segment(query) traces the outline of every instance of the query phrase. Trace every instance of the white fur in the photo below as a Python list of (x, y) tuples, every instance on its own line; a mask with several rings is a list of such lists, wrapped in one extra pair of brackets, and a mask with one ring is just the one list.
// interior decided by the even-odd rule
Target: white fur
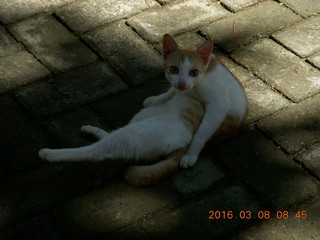
[(206, 73), (199, 84), (194, 87), (195, 91), (193, 93), (201, 102), (205, 104), (205, 114), (201, 123), (197, 131), (194, 135), (191, 143), (187, 152), (183, 157), (180, 163), (180, 167), (186, 168), (192, 166), (196, 163), (199, 154), (206, 142), (214, 133), (219, 127), (228, 114), (229, 115), (239, 119), (239, 125), (245, 116), (247, 109), (247, 98), (241, 86), (231, 73), (218, 62), (213, 71)]
[(190, 142), (192, 138), (192, 132), (183, 123), (179, 114), (182, 110), (190, 106), (195, 99), (188, 95), (177, 92), (173, 88), (162, 96), (152, 98), (162, 101), (167, 101), (160, 104), (158, 102), (151, 104), (152, 101), (147, 101), (151, 106), (145, 108), (135, 115), (128, 125), (114, 131), (109, 134), (95, 127), (89, 126), (85, 126), (80, 129), (84, 132), (94, 134), (99, 140), (102, 136), (101, 140), (94, 144), (80, 148), (70, 149), (58, 149), (60, 150), (44, 149), (40, 150), (39, 155), (40, 157), (49, 161), (82, 161), (86, 160), (101, 161), (106, 159), (149, 160), (154, 160), (175, 150), (187, 146)]

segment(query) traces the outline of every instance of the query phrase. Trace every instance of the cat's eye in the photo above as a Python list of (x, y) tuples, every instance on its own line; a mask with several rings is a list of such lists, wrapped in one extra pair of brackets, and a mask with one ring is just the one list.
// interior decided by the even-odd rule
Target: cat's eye
[(169, 70), (171, 74), (177, 74), (179, 71), (178, 67), (174, 66), (170, 66)]
[(192, 69), (189, 71), (189, 75), (193, 77), (194, 77), (198, 76), (199, 72), (200, 71), (196, 69)]

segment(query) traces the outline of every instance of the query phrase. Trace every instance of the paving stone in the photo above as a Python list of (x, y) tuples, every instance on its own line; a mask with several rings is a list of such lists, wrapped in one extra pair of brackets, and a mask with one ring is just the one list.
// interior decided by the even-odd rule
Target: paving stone
[(0, 149), (0, 153), (1, 157), (0, 162), (4, 167), (5, 169), (4, 173), (7, 175), (11, 174), (21, 169), (39, 162), (37, 151), (42, 148), (47, 144), (47, 138), (41, 130), (33, 123), (31, 118), (26, 114), (20, 106), (9, 97), (4, 96), (0, 98), (0, 108), (2, 112), (0, 116), (0, 142), (3, 143)]
[(46, 216), (41, 215), (41, 216), (32, 219), (22, 223), (12, 228), (10, 228), (0, 233), (0, 240), (15, 240), (19, 239), (30, 240), (67, 240), (67, 239), (58, 227), (53, 223), (51, 219)]
[(258, 126), (275, 140), (278, 144), (286, 149), (290, 153), (294, 153), (298, 151), (315, 143), (320, 141), (319, 130), (320, 132), (320, 119), (319, 115), (320, 101), (320, 96), (318, 93), (314, 98), (308, 99), (294, 106), (292, 106), (261, 121)]
[(273, 87), (274, 87), (295, 102), (297, 102), (315, 94), (320, 90), (320, 72), (305, 62), (295, 55), (273, 41), (269, 39), (262, 39), (244, 48), (233, 53), (232, 56), (236, 61), (248, 68), (258, 76), (269, 83)]
[(23, 49), (22, 45), (16, 42), (0, 25), (0, 57), (2, 57), (10, 55), (19, 51), (23, 50)]
[(289, 9), (273, 1), (266, 1), (246, 9), (236, 14), (200, 28), (202, 32), (220, 46), (230, 51), (238, 48), (243, 45), (245, 45), (258, 39), (265, 36), (268, 36), (272, 33), (283, 28), (287, 25), (293, 24), (301, 19)]
[[(193, 32), (186, 32), (188, 33), (183, 33), (176, 36), (174, 36), (174, 38), (181, 49), (195, 49), (201, 45), (205, 40), (204, 38), (203, 38), (199, 35)], [(162, 53), (162, 40), (161, 42), (156, 44), (155, 46), (156, 50)]]
[(52, 11), (62, 6), (70, 3), (76, 0), (49, 0), (51, 1), (43, 0), (12, 0), (10, 1), (1, 1), (0, 18), (1, 21), (5, 23), (14, 22), (18, 20), (35, 14), (40, 12), (44, 12)]
[(210, 160), (210, 156), (200, 156), (196, 164), (193, 168), (185, 170), (181, 170), (176, 173), (173, 178), (173, 185), (176, 191), (183, 194), (188, 194), (202, 192), (206, 190), (215, 183), (224, 178), (224, 173), (216, 166)]
[(273, 35), (274, 38), (289, 49), (297, 54), (302, 57), (308, 56), (320, 50), (320, 16), (315, 17), (311, 17), (305, 21), (299, 23)]
[[(156, 81), (144, 86), (135, 89), (131, 89), (128, 91), (119, 95), (111, 96), (104, 100), (97, 103), (94, 108), (107, 122), (113, 128), (118, 128), (123, 126), (127, 124), (134, 115), (143, 107), (142, 102), (143, 104), (144, 99), (150, 96), (158, 95), (166, 91), (169, 87), (169, 83), (165, 80), (161, 81)], [(120, 106), (126, 106), (124, 108)]]
[(84, 45), (62, 25), (50, 15), (41, 15), (34, 18), (30, 18), (26, 20), (17, 23), (11, 26), (10, 30), (20, 42), (23, 42), (30, 51), (50, 70), (56, 73), (61, 71), (65, 71), (87, 64), (96, 60), (97, 56)]
[(250, 194), (241, 186), (235, 185), (212, 193), (204, 197), (198, 201), (194, 201), (165, 214), (152, 217), (143, 222), (141, 226), (152, 239), (187, 239), (213, 239), (219, 235), (226, 235), (227, 232), (240, 225), (249, 222), (245, 220), (235, 219), (215, 219), (211, 220), (207, 218), (210, 216), (209, 211), (233, 211), (236, 217), (240, 211), (248, 211), (257, 212), (261, 207), (256, 201), (254, 197)]
[(116, 240), (128, 240), (126, 239), (135, 240), (150, 240), (150, 238), (138, 227), (127, 227), (127, 228), (119, 230), (110, 234), (105, 237), (101, 238), (101, 240), (109, 239)]
[(132, 85), (140, 85), (163, 74), (163, 70), (161, 68), (161, 63), (162, 63), (160, 55), (149, 45), (144, 41), (123, 22), (116, 22), (118, 23), (111, 24), (87, 33), (84, 37), (101, 55), (111, 63), (114, 68), (122, 75), (124, 79)]
[(82, 197), (69, 202), (54, 210), (54, 214), (56, 221), (58, 221), (66, 232), (75, 239), (91, 239), (105, 235), (129, 224), (139, 219), (148, 214), (156, 212), (166, 208), (174, 206), (179, 201), (175, 193), (165, 188), (160, 186), (149, 188), (136, 188), (122, 183), (118, 183), (98, 189)]
[(163, 5), (172, 3), (176, 1), (179, 1), (177, 0), (158, 0), (158, 2), (159, 2)]
[(224, 142), (214, 147), (213, 153), (217, 164), (225, 165), (230, 171), (240, 178), (260, 195), (273, 208), (267, 210), (282, 210), (290, 206), (302, 203), (303, 201), (319, 194), (320, 188), (318, 182), (304, 171), (291, 159), (274, 145), (255, 130), (251, 128), (247, 128), (238, 132), (237, 137)]
[(88, 103), (107, 96), (110, 94), (119, 92), (126, 89), (126, 84), (122, 82), (120, 78), (104, 63), (100, 62), (96, 62), (88, 66), (55, 76), (51, 80), (38, 82), (19, 89), (16, 92), (16, 96), (23, 105), (33, 114), (38, 117), (43, 117), (57, 113), (83, 104)]
[(86, 106), (82, 106), (82, 107), (56, 115), (53, 116), (46, 120), (45, 125), (47, 126), (49, 134), (55, 135), (59, 139), (59, 143), (60, 147), (77, 147), (87, 145), (95, 140), (95, 138), (88, 136), (85, 137), (80, 130), (81, 126), (88, 125), (96, 126), (110, 132), (110, 128), (104, 124), (102, 119), (93, 111)]
[(314, 145), (311, 148), (306, 150), (301, 153), (299, 153), (296, 157), (299, 161), (303, 162), (305, 166), (313, 172), (316, 176), (320, 178), (320, 145), (319, 143)]
[(317, 0), (299, 1), (301, 0), (279, 0), (283, 3), (292, 9), (296, 12), (304, 17), (309, 17), (307, 16), (313, 15), (320, 12), (320, 2)]
[(14, 88), (18, 86), (21, 86), (47, 76), (49, 75), (48, 70), (35, 59), (32, 55), (25, 51), (21, 51), (6, 57), (0, 58), (0, 93), (6, 92), (6, 91)]
[(157, 2), (153, 0), (148, 0), (148, 5), (145, 0), (113, 0), (109, 1), (99, 0), (87, 0), (85, 1), (78, 1), (63, 8), (57, 11), (57, 15), (71, 28), (76, 31), (82, 32), (87, 31), (91, 29), (100, 25), (112, 22), (117, 20), (131, 16), (151, 7), (157, 6)]
[(310, 62), (315, 66), (320, 69), (320, 52), (314, 55), (309, 58), (308, 59), (309, 63)]
[[(309, 239), (320, 239), (320, 231), (319, 233), (320, 225), (319, 219), (320, 205), (320, 198), (314, 200), (311, 204), (305, 204), (296, 209), (289, 211), (289, 219), (281, 219), (275, 218), (265, 221), (261, 224), (257, 224), (249, 229), (244, 231), (231, 239), (236, 240), (261, 239), (268, 240), (291, 239)], [(306, 220), (295, 216), (299, 211), (306, 211), (307, 216)]]
[(256, 77), (249, 71), (234, 62), (224, 54), (217, 50), (215, 50), (214, 53), (218, 60), (237, 78), (244, 88), (246, 94), (248, 99), (249, 105), (249, 110), (245, 120), (244, 125), (256, 121), (281, 109), (285, 107), (289, 106), (290, 102), (272, 89)]
[(174, 35), (199, 27), (201, 25), (212, 22), (228, 15), (228, 11), (227, 11), (217, 3), (209, 0), (198, 1), (188, 0), (180, 1), (176, 3), (165, 5), (164, 7), (151, 9), (138, 15), (133, 17), (128, 20), (129, 25), (133, 27), (143, 38), (151, 42), (156, 42), (160, 41), (165, 33), (168, 33)]
[(284, 108), (290, 106), (290, 101), (283, 97), (279, 94), (275, 92), (268, 86), (261, 81), (255, 78), (253, 80), (244, 85), (244, 89), (246, 93), (248, 99), (249, 105), (249, 109), (245, 120), (245, 124), (253, 122), (271, 114)]
[(256, 78), (252, 73), (233, 61), (231, 58), (217, 49), (214, 49), (213, 53), (216, 57), (218, 61), (232, 73), (243, 86), (248, 82), (249, 82)]
[(234, 12), (236, 12), (242, 9), (255, 4), (261, 1), (261, 0), (228, 0), (221, 0), (220, 2), (228, 9)]
[(16, 176), (1, 183), (0, 188), (0, 203), (1, 207), (0, 224), (0, 229), (4, 228), (31, 217), (52, 207), (65, 200), (76, 196), (86, 191), (92, 187), (92, 182), (83, 175), (82, 175), (78, 169), (69, 165), (59, 164), (49, 164), (43, 168), (33, 170), (21, 175)]

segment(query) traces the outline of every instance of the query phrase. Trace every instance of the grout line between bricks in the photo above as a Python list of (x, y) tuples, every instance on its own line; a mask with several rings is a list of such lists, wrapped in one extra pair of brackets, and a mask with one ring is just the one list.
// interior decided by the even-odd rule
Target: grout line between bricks
[(277, 89), (274, 87), (269, 83), (260, 77), (253, 71), (251, 69), (244, 65), (239, 62), (237, 62), (234, 58), (233, 59), (231, 55), (230, 58), (230, 59), (238, 65), (247, 70), (251, 72), (256, 78), (260, 80), (268, 86), (270, 87), (270, 89), (282, 96), (282, 97), (286, 99), (291, 103), (297, 103), (295, 102), (283, 93), (281, 90)]
[(278, 3), (279, 3), (279, 5), (283, 6), (290, 10), (297, 15), (304, 19), (308, 18), (309, 17), (305, 17), (301, 15), (288, 5), (285, 3), (279, 0), (272, 0), (274, 1)]
[(256, 125), (255, 124), (255, 129), (260, 133), (267, 139), (272, 142), (272, 144), (285, 154), (292, 160), (302, 169), (318, 181), (320, 181), (320, 178), (313, 173), (309, 168), (307, 168), (303, 162), (298, 160), (296, 157), (296, 155), (300, 152), (302, 152), (305, 148), (309, 148), (316, 143), (311, 144), (311, 146), (298, 150), (298, 151), (291, 154), (284, 148), (266, 132), (264, 131)]

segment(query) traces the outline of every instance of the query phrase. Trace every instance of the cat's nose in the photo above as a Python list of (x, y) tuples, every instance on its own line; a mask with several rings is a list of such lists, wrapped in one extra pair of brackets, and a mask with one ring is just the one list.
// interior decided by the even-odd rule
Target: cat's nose
[(180, 89), (185, 89), (186, 85), (186, 82), (184, 81), (180, 81), (178, 82), (179, 88)]

